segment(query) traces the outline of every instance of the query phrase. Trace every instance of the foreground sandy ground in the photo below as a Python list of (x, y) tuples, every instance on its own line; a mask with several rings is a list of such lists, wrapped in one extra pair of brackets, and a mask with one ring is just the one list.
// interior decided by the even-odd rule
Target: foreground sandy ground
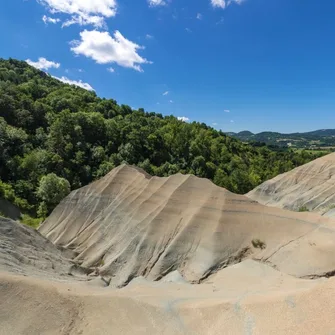
[(253, 335), (258, 334), (309, 334), (330, 335), (335, 334), (335, 279), (303, 280), (285, 275), (263, 264), (248, 260), (221, 271), (200, 285), (192, 285), (181, 282), (150, 282), (142, 278), (136, 279), (123, 289), (101, 288), (96, 278), (91, 284), (86, 283), (53, 281), (15, 275), (3, 272), (0, 273), (0, 335), (17, 334), (49, 334), (83, 334), (87, 335), (106, 334), (127, 335), (134, 334), (157, 335), (194, 334), (198, 335), (235, 334)]

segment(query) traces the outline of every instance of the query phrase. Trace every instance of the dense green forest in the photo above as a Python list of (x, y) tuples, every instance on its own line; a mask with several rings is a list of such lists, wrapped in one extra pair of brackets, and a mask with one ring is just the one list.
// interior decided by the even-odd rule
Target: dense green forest
[(12, 59), (6, 60), (0, 59), (0, 196), (16, 204), (26, 213), (43, 217), (71, 190), (81, 187), (103, 176), (116, 166), (124, 162), (137, 165), (153, 175), (166, 176), (179, 172), (190, 173), (213, 180), (216, 184), (237, 193), (245, 193), (266, 180), (316, 158), (319, 155), (303, 151), (298, 153), (289, 150), (272, 151), (265, 145), (260, 146), (245, 144), (201, 123), (196, 122), (190, 123), (179, 121), (176, 117), (146, 112), (142, 109), (132, 110), (128, 105), (118, 105), (115, 100), (98, 98), (96, 94), (78, 87), (65, 84), (30, 66), (25, 62)]

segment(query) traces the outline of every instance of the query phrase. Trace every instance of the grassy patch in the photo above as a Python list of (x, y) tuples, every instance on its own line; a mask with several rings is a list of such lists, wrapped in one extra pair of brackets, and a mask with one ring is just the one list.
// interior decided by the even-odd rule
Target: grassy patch
[(29, 226), (35, 229), (37, 229), (43, 220), (42, 218), (33, 218), (26, 214), (23, 214), (21, 217), (21, 218), (20, 222), (25, 225)]
[(309, 209), (305, 206), (301, 206), (303, 207), (300, 207), (298, 211), (301, 212), (309, 212)]

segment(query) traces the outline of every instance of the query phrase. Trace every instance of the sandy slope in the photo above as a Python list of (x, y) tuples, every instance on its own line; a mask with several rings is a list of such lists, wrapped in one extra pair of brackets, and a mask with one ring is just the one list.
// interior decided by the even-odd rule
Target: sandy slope
[[(335, 152), (286, 173), (278, 176), (262, 184), (252, 191), (247, 194), (249, 198), (257, 201), (262, 204), (293, 210), (298, 210), (305, 205), (310, 210), (323, 214), (329, 211), (335, 204)], [(328, 216), (335, 216), (335, 212), (331, 211)]]
[[(154, 178), (135, 168), (121, 166), (99, 181), (72, 193), (60, 204), (38, 232), (7, 219), (0, 219), (0, 335), (178, 335), (205, 335), (306, 334), (335, 335), (335, 278), (331, 277), (335, 269), (335, 221), (310, 213), (297, 213), (264, 206), (243, 196), (235, 195), (214, 185), (209, 181), (191, 176), (178, 175), (167, 178)], [(266, 245), (265, 249), (254, 248), (251, 241), (260, 238)]]
[(311, 281), (293, 278), (278, 272), (263, 264), (251, 261), (247, 261), (221, 271), (207, 282), (199, 285), (164, 283), (135, 282), (123, 289), (99, 288), (89, 288), (83, 284), (49, 282), (31, 278), (17, 277), (4, 273), (0, 273), (0, 334), (31, 335), (39, 334), (96, 335), (104, 334), (123, 335), (131, 335), (135, 334), (152, 335), (162, 334), (166, 335), (187, 334), (197, 335), (242, 334), (250, 335), (263, 334), (308, 334), (329, 335), (335, 332), (335, 279)]
[[(73, 256), (72, 252), (56, 246), (48, 240), (37, 231), (18, 222), (8, 219), (0, 217), (0, 271), (9, 272), (19, 275), (27, 276), (37, 278), (42, 278), (60, 282), (77, 281), (90, 282), (89, 285), (95, 285), (91, 281), (95, 278), (86, 276), (90, 270), (80, 267), (71, 260)], [(104, 286), (100, 279), (96, 284), (100, 284), (100, 286)]]
[(66, 277), (71, 271), (73, 264), (66, 259), (64, 254), (49, 241), (33, 229), (11, 220), (0, 217), (0, 271), (10, 271), (18, 274), (27, 275), (34, 275), (40, 277), (57, 278)]
[[(111, 286), (122, 286), (135, 277), (142, 276), (152, 280), (156, 280), (177, 269), (188, 282), (199, 282), (218, 269), (237, 263), (246, 258), (253, 258), (268, 262), (282, 271), (298, 277), (319, 276), (335, 270), (334, 245), (335, 222), (311, 213), (302, 214), (263, 206), (243, 196), (233, 194), (204, 179), (179, 174), (166, 178), (151, 177), (139, 169), (123, 165), (113, 170), (105, 177), (95, 183), (73, 192), (60, 204), (42, 226), (39, 231), (54, 243), (71, 250), (78, 256), (74, 259), (85, 267), (99, 267), (102, 275), (111, 278)], [(252, 246), (252, 239), (261, 239), (267, 247), (263, 250)]]

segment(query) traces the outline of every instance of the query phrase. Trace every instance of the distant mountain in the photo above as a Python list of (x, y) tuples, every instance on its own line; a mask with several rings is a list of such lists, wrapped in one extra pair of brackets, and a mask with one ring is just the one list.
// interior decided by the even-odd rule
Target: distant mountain
[(323, 130), (310, 131), (312, 132), (286, 134), (275, 132), (263, 132), (255, 134), (249, 131), (242, 131), (238, 133), (227, 133), (228, 135), (247, 142), (261, 142), (265, 143), (269, 145), (274, 145), (282, 147), (302, 148), (311, 149), (330, 149), (335, 148), (335, 129), (321, 129)]

